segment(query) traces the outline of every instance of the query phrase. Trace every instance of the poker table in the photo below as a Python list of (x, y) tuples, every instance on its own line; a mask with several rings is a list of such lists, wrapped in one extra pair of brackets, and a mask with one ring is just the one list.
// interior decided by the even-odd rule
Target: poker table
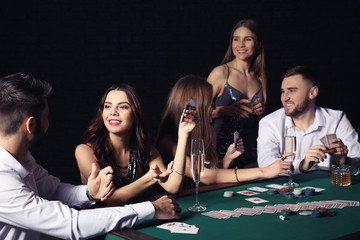
[[(152, 220), (141, 224), (131, 229), (125, 229), (111, 232), (105, 236), (105, 240), (126, 239), (134, 239), (138, 240), (145, 239), (169, 239), (173, 240), (200, 239), (289, 239), (294, 240), (299, 239), (360, 239), (360, 206), (348, 206), (341, 209), (331, 209), (338, 214), (332, 217), (318, 217), (304, 216), (295, 212), (295, 215), (288, 216), (286, 220), (281, 220), (278, 213), (271, 214), (267, 213), (251, 216), (243, 215), (226, 219), (217, 219), (205, 216), (200, 213), (188, 211), (188, 207), (194, 204), (195, 200), (194, 191), (181, 194), (176, 199), (182, 209), (181, 218), (176, 220)], [(288, 203), (293, 204), (300, 202), (309, 202), (327, 200), (347, 200), (360, 201), (360, 177), (351, 176), (352, 182), (350, 186), (344, 187), (331, 184), (331, 172), (316, 171), (293, 176), (293, 180), (298, 183), (300, 188), (305, 187), (314, 187), (326, 189), (305, 198), (288, 199), (280, 194), (270, 195), (264, 192), (250, 197), (258, 197), (270, 201), (265, 203), (257, 204), (244, 200), (250, 196), (236, 194), (232, 197), (224, 197), (224, 191), (232, 191), (236, 192), (246, 190), (250, 187), (265, 187), (269, 184), (282, 184), (288, 181), (288, 177), (282, 177), (266, 180), (250, 182), (243, 184), (229, 184), (206, 186), (200, 188), (199, 203), (208, 209), (204, 212), (215, 210), (234, 210), (242, 207), (251, 208), (255, 206), (262, 206)], [(199, 229), (197, 234), (172, 233), (168, 230), (160, 229), (155, 226), (172, 221), (181, 222), (192, 225), (196, 225)]]

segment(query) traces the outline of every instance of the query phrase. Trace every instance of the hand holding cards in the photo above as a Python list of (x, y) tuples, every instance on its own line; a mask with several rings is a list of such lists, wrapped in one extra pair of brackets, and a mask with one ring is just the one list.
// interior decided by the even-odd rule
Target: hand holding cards
[(328, 149), (325, 150), (321, 150), (325, 153), (334, 153), (336, 150), (334, 148), (330, 148), (331, 142), (330, 144), (330, 140), (331, 140), (336, 138), (336, 134), (327, 134), (327, 135), (321, 138), (320, 140), (325, 147)]
[(184, 110), (184, 115), (182, 119), (182, 122), (186, 120), (187, 119), (191, 118), (193, 115), (194, 119), (196, 122), (196, 116), (194, 116), (195, 115), (194, 111), (196, 110), (195, 103), (192, 99), (190, 101), (186, 103)]
[(235, 131), (233, 135), (234, 135), (234, 145), (236, 150), (241, 152), (245, 152), (244, 151), (243, 141), (241, 137), (240, 139), (239, 132)]

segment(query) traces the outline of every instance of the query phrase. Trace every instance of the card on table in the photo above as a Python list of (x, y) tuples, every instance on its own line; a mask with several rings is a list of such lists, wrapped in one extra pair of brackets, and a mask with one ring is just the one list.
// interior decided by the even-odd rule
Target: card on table
[(270, 185), (266, 185), (266, 187), (278, 189), (284, 188), (284, 186), (279, 184), (268, 184)]
[(169, 230), (173, 233), (184, 233), (193, 234), (197, 234), (197, 233), (199, 229), (194, 225), (190, 225), (185, 223), (177, 222), (168, 222), (170, 223), (165, 223), (158, 226), (156, 227), (159, 228)]
[(258, 204), (261, 203), (269, 202), (267, 200), (255, 197), (251, 198), (246, 198), (245, 200)]
[(249, 190), (261, 192), (265, 192), (269, 190), (266, 188), (260, 187), (254, 186), (256, 187), (251, 187), (247, 189)]
[(245, 190), (241, 190), (243, 191), (239, 191), (236, 193), (248, 196), (256, 195), (259, 194), (259, 193), (251, 191)]
[(224, 213), (222, 213), (218, 211), (212, 211), (208, 212), (205, 212), (201, 214), (207, 216), (214, 218), (219, 219), (229, 218), (230, 216)]

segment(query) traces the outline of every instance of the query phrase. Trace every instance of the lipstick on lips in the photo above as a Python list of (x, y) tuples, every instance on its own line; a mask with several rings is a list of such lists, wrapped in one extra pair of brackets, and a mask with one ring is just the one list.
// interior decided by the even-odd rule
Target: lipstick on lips
[(108, 121), (110, 125), (117, 126), (115, 125), (120, 125), (121, 121), (116, 119), (111, 119)]
[(247, 50), (246, 50), (240, 49), (242, 50), (237, 50), (238, 55), (239, 54), (243, 54), (247, 52)]

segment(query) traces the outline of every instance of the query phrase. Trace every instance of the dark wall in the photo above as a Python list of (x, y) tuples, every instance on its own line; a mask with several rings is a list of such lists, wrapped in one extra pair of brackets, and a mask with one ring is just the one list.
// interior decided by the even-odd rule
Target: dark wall
[(119, 81), (129, 83), (138, 89), (145, 104), (151, 136), (155, 137), (161, 115), (169, 90), (180, 77), (189, 74), (197, 74), (206, 77), (214, 67), (218, 65), (225, 53), (232, 28), (237, 21), (246, 18), (252, 18), (258, 22), (262, 31), (266, 57), (268, 80), (268, 108), (269, 112), (281, 107), (280, 94), (281, 75), (284, 70), (298, 64), (309, 65), (317, 69), (325, 81), (320, 90), (319, 103), (324, 106), (344, 110), (357, 130), (360, 129), (357, 94), (358, 86), (360, 19), (360, 4), (356, 1), (290, 1), (241, 0), (215, 1), (136, 1), (107, 0), (103, 1), (44, 1), (40, 4), (30, 0), (25, 4), (2, 3), (0, 9), (0, 77), (19, 71), (27, 72), (51, 82), (54, 87), (54, 93), (50, 101), (50, 117), (51, 125), (44, 141), (32, 151), (40, 163), (53, 174), (68, 182), (79, 183), (79, 175), (74, 155), (74, 149), (82, 140), (81, 136), (96, 111), (98, 103), (105, 89), (115, 82)]

